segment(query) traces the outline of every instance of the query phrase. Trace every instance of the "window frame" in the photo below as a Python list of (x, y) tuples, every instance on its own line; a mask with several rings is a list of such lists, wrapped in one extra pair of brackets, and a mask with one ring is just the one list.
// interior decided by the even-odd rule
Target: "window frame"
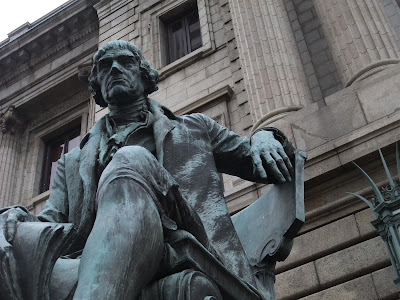
[[(150, 40), (152, 55), (152, 63), (159, 73), (160, 80), (164, 79), (172, 74), (202, 58), (211, 54), (216, 51), (215, 41), (212, 26), (209, 3), (209, 0), (182, 0), (171, 3), (167, 3), (162, 6), (156, 5), (149, 9), (142, 12), (140, 16), (141, 24), (142, 28), (150, 29)], [(167, 20), (185, 11), (190, 5), (197, 5), (199, 18), (201, 36), (202, 40), (202, 45), (199, 49), (195, 50), (171, 63), (168, 63), (167, 57), (166, 40), (167, 33), (165, 24)], [(149, 17), (150, 22), (142, 22)]]
[(52, 147), (62, 142), (65, 146), (61, 155), (68, 153), (71, 149), (69, 149), (69, 142), (73, 139), (77, 137), (81, 138), (81, 124), (76, 125), (72, 128), (67, 129), (67, 130), (56, 137), (55, 138), (51, 138), (45, 141), (45, 145), (41, 176), (40, 185), (40, 194), (52, 189), (51, 188), (52, 183), (51, 179), (52, 177), (51, 168), (51, 164), (52, 162), (50, 158), (51, 152)]
[(54, 114), (48, 115), (43, 114), (30, 122), (29, 127), (30, 127), (27, 139), (27, 149), (30, 149), (30, 154), (26, 156), (26, 162), (27, 168), (25, 177), (26, 185), (22, 192), (29, 206), (32, 205), (36, 208), (41, 209), (39, 203), (43, 203), (48, 197), (51, 191), (42, 192), (41, 189), (43, 165), (45, 156), (46, 141), (56, 137), (59, 134), (67, 131), (80, 123), (81, 129), (81, 138), (86, 134), (89, 128), (88, 126), (91, 122), (88, 102), (91, 101), (89, 92), (85, 90), (79, 92), (62, 104), (64, 108), (55, 107)]
[[(176, 16), (176, 20), (170, 20), (170, 22), (165, 22), (164, 26), (166, 27), (166, 31), (167, 53), (167, 63), (170, 64), (179, 59), (202, 47), (203, 44), (201, 34), (201, 30), (200, 33), (201, 45), (193, 50), (192, 40), (190, 34), (188, 19), (193, 15), (197, 15), (197, 22), (200, 30), (200, 23), (197, 6), (196, 7), (196, 11), (185, 11), (182, 15)], [(174, 39), (172, 31), (174, 25), (179, 22), (182, 24), (183, 36), (182, 42), (184, 53), (181, 57), (179, 53), (173, 53), (173, 39)]]

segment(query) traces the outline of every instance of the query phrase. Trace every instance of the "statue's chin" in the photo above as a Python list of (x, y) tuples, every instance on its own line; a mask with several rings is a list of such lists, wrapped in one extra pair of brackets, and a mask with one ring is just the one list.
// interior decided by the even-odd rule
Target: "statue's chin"
[(132, 102), (132, 97), (133, 97), (126, 88), (120, 87), (114, 87), (113, 89), (108, 92), (107, 97), (108, 103), (114, 105), (125, 105), (131, 102)]

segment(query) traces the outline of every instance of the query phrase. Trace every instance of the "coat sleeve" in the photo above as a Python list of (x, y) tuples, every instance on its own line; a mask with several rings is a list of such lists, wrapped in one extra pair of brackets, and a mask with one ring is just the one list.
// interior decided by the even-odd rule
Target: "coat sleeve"
[(58, 166), (51, 189), (50, 196), (45, 205), (41, 211), (38, 215), (39, 220), (44, 222), (67, 223), (68, 221), (68, 197), (66, 181), (65, 168), (65, 155), (63, 155), (58, 162)]
[[(277, 181), (272, 175), (267, 173), (267, 179), (262, 179), (255, 170), (251, 153), (251, 140), (247, 137), (240, 137), (239, 135), (223, 126), (219, 125), (216, 121), (202, 114), (197, 114), (197, 117), (202, 119), (205, 125), (212, 146), (215, 163), (219, 172), (236, 176), (249, 181), (261, 183), (276, 183)], [(286, 153), (288, 154), (289, 158), (293, 157), (294, 149), (284, 134), (278, 129), (271, 127), (266, 127), (258, 130), (266, 130), (274, 132), (274, 137), (282, 144)]]

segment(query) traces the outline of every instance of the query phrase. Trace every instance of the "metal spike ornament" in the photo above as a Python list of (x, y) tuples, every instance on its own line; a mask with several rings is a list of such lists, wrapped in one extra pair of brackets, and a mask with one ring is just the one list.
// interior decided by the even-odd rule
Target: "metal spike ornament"
[[(353, 162), (356, 167), (360, 170), (369, 183), (373, 190), (375, 195), (370, 201), (360, 195), (353, 193), (348, 193), (357, 197), (366, 203), (373, 211), (376, 217), (377, 218), (370, 223), (378, 230), (379, 234), (385, 242), (396, 277), (394, 281), (397, 287), (398, 292), (400, 297), (400, 185), (399, 181), (396, 182), (390, 173), (380, 148), (377, 144), (378, 149), (385, 172), (388, 179), (388, 184), (380, 189), (378, 187), (363, 169)], [(398, 142), (396, 143), (396, 162), (398, 177), (400, 180), (400, 159)]]

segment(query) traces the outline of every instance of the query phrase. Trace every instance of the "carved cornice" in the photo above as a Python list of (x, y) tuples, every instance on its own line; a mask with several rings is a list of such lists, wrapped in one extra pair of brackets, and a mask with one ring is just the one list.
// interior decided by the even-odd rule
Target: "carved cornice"
[(8, 134), (6, 133), (14, 134), (18, 132), (23, 130), (24, 126), (24, 122), (23, 121), (16, 111), (16, 110), (15, 106), (11, 105), (2, 113), (0, 113), (0, 127), (3, 134)]
[[(32, 23), (27, 22), (14, 30), (8, 34), (8, 38), (0, 42), (0, 59), (2, 59), (19, 48), (23, 48), (31, 42), (39, 39), (44, 35), (51, 32), (61, 24), (68, 23), (77, 16), (81, 16), (83, 21), (90, 21), (83, 26), (77, 27), (77, 29), (81, 28), (92, 22), (97, 17), (91, 3), (87, 0), (70, 0), (56, 9), (43, 16)], [(91, 11), (91, 16), (89, 17), (85, 15), (87, 11)]]
[[(98, 23), (93, 23), (82, 30), (73, 34), (66, 38), (67, 33), (63, 34), (64, 39), (57, 43), (52, 48), (45, 47), (48, 49), (44, 49), (42, 45), (45, 45), (45, 41), (51, 44), (63, 38), (60, 38), (61, 32), (67, 30), (63, 27), (59, 25), (58, 32), (58, 38), (51, 35), (47, 35), (42, 38), (43, 39), (41, 43), (37, 42), (29, 44), (27, 48), (34, 48), (38, 50), (45, 50), (40, 54), (24, 63), (18, 67), (1, 78), (0, 79), (0, 88), (1, 88), (24, 77), (37, 69), (69, 51), (76, 46), (96, 34), (98, 27)], [(1, 61), (1, 66), (8, 65), (16, 65), (18, 64), (14, 58), (16, 55), (5, 58), (7, 59)], [(22, 49), (16, 53), (21, 57), (25, 57), (25, 59), (29, 56), (28, 52)], [(23, 60), (19, 60), (20, 63)]]

